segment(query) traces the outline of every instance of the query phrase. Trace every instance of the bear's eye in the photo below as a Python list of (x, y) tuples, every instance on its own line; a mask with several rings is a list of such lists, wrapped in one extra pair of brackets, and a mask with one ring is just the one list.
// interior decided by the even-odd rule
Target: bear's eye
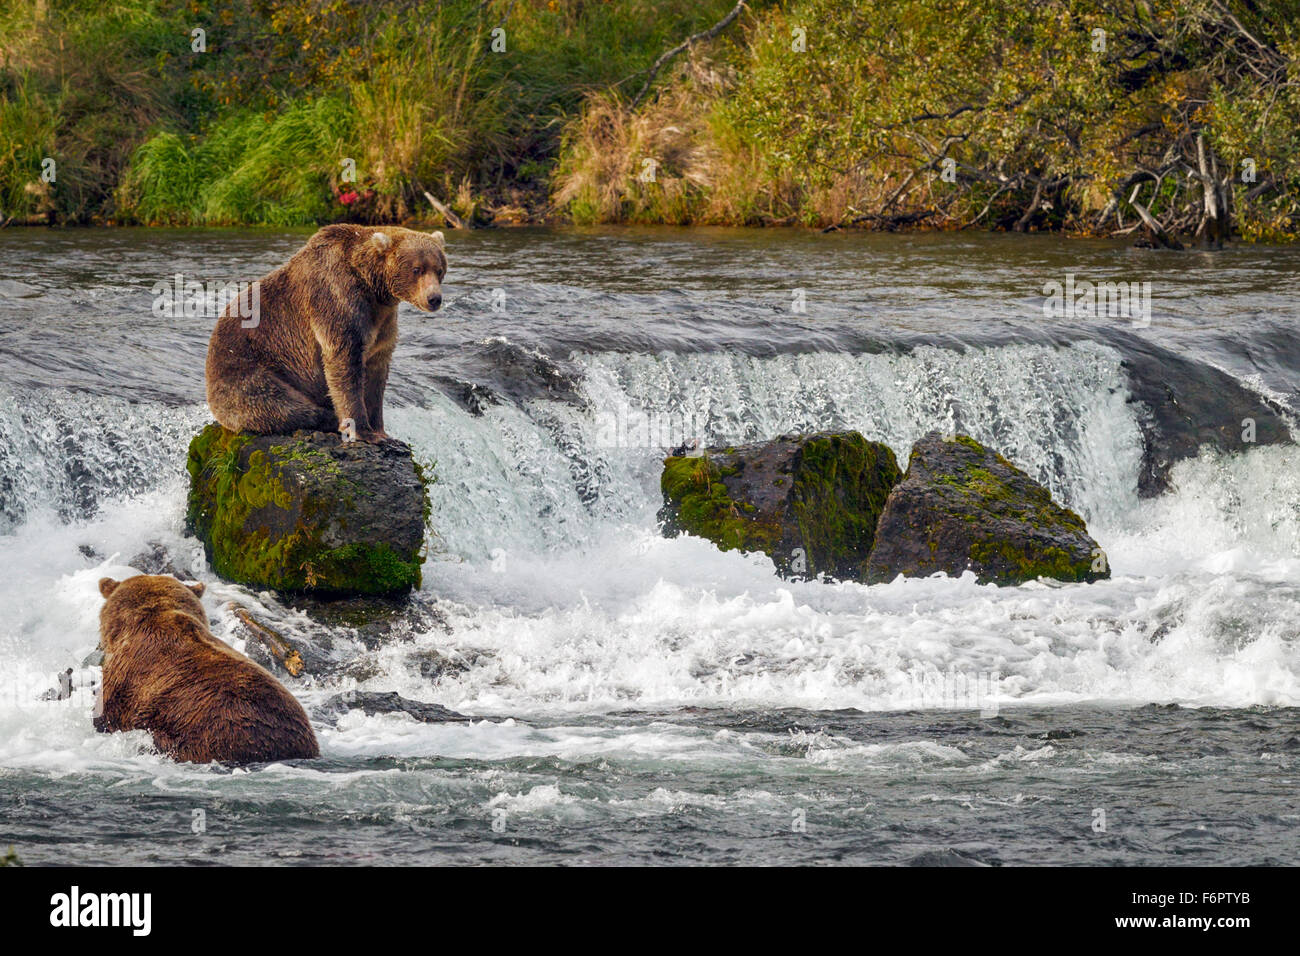
[(420, 276), (423, 270), (421, 266), (414, 266), (413, 269), (413, 273), (416, 277)]

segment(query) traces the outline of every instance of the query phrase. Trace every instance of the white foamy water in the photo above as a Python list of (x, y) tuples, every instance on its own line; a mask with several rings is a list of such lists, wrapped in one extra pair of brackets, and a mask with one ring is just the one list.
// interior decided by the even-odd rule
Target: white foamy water
[[(805, 355), (760, 359), (721, 355), (585, 355), (585, 406), (552, 402), (494, 407), (476, 418), (434, 392), (424, 407), (393, 410), (389, 427), (437, 470), (426, 590), (442, 598), (452, 630), (415, 634), (411, 650), (438, 650), (474, 664), (433, 684), (410, 666), (408, 653), (379, 653), (380, 672), (359, 686), (398, 692), (489, 719), (469, 726), (429, 727), (398, 717), (350, 717), (321, 733), (326, 756), (534, 755), (696, 749), (701, 741), (677, 729), (632, 739), (588, 730), (543, 734), (503, 718), (551, 719), (630, 708), (720, 707), (882, 711), (963, 709), (1090, 702), (1125, 706), (1155, 702), (1230, 706), (1299, 705), (1300, 457), (1294, 447), (1259, 448), (1237, 456), (1208, 455), (1175, 466), (1171, 493), (1141, 502), (1135, 492), (1141, 442), (1116, 355), (1102, 347), (1015, 347), (957, 353), (925, 348), (906, 356)], [(662, 539), (655, 527), (660, 439), (736, 442), (799, 429), (856, 428), (891, 445), (904, 464), (911, 442), (929, 429), (956, 427), (997, 447), (1085, 515), (1112, 562), (1113, 579), (1090, 585), (979, 586), (972, 577), (896, 581), (880, 585), (783, 581), (762, 556), (723, 553), (698, 538)], [(86, 700), (38, 704), (30, 698), (69, 665), (86, 684), (98, 673), (80, 663), (96, 642), (99, 576), (126, 574), (132, 556), (158, 546), (211, 583), (206, 601), (220, 635), (242, 647), (221, 604), (259, 599), (206, 573), (183, 529), (184, 443), (203, 418), (202, 408), (88, 404), (49, 394), (6, 399), (0, 418), (16, 437), (0, 468), (14, 525), (0, 540), (0, 598), (7, 610), (1, 630), (0, 766), (86, 768), (138, 759), (140, 740), (93, 734)], [(300, 688), (309, 703), (331, 688)], [(99, 489), (90, 498), (76, 492), (83, 480)]]

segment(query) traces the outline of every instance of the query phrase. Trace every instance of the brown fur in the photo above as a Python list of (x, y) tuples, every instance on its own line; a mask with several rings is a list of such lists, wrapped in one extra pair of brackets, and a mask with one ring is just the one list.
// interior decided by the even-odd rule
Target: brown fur
[(102, 714), (95, 719), (96, 730), (107, 732), (141, 729), (151, 731), (156, 747), (179, 761), (244, 763), (318, 757), (318, 743), (300, 703), (267, 671), (211, 635), (200, 599), (204, 586), (200, 583), (187, 585), (167, 575), (140, 575), (120, 582), (102, 577), (98, 587), (107, 601), (101, 611), (100, 645), (105, 654), (102, 683)]
[(233, 304), (218, 321), (210, 339), (206, 368), (208, 406), (219, 423), (230, 430), (264, 434), (287, 433), (302, 428), (326, 431), (344, 430), (341, 424), (351, 419), (357, 440), (372, 442), (384, 440), (383, 398), (397, 335), (397, 303), (404, 300), (429, 313), (439, 308), (446, 263), (441, 233), (426, 234), (404, 228), (333, 225), (319, 230), (289, 262), (260, 281), (256, 325)]

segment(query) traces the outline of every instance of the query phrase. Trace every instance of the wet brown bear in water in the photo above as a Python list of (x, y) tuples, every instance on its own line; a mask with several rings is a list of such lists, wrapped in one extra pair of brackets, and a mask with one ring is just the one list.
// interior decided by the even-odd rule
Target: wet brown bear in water
[(98, 586), (106, 601), (100, 616), (100, 645), (105, 654), (101, 694), (102, 712), (94, 719), (97, 731), (150, 730), (156, 747), (179, 761), (244, 763), (318, 757), (318, 742), (300, 703), (267, 671), (211, 635), (200, 599), (204, 586), (200, 583), (187, 585), (167, 575), (141, 575), (120, 581), (102, 577)]
[(288, 433), (298, 429), (343, 432), (346, 437), (374, 443), (384, 439), (383, 398), (397, 334), (397, 309), (400, 300), (432, 313), (441, 303), (441, 283), (447, 268), (442, 233), (425, 234), (405, 228), (334, 225), (319, 230), (289, 262), (256, 284), (256, 294), (246, 293), (220, 317), (210, 339), (206, 368), (208, 405), (218, 422), (229, 430), (265, 434)]

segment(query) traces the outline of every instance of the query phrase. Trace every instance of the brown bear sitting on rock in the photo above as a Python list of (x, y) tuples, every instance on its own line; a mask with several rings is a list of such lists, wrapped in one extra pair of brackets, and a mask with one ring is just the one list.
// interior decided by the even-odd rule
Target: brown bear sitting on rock
[(107, 577), (100, 580), (99, 589), (107, 601), (101, 611), (101, 649), (105, 652), (101, 696), (95, 727), (102, 732), (150, 730), (156, 747), (179, 761), (246, 763), (318, 757), (319, 745), (301, 704), (266, 670), (229, 647), (211, 634), (200, 598), (204, 584), (186, 584), (166, 575), (140, 575), (120, 582)]
[(403, 300), (428, 313), (441, 305), (441, 283), (447, 267), (442, 233), (427, 234), (399, 227), (375, 228), (340, 224), (322, 228), (284, 265), (256, 283), (254, 291), (231, 303), (212, 332), (206, 363), (207, 403), (218, 422), (229, 430), (263, 434), (290, 433), (299, 429), (343, 432), (346, 440), (384, 441), (383, 401), (391, 357), (396, 343), (398, 302)]

